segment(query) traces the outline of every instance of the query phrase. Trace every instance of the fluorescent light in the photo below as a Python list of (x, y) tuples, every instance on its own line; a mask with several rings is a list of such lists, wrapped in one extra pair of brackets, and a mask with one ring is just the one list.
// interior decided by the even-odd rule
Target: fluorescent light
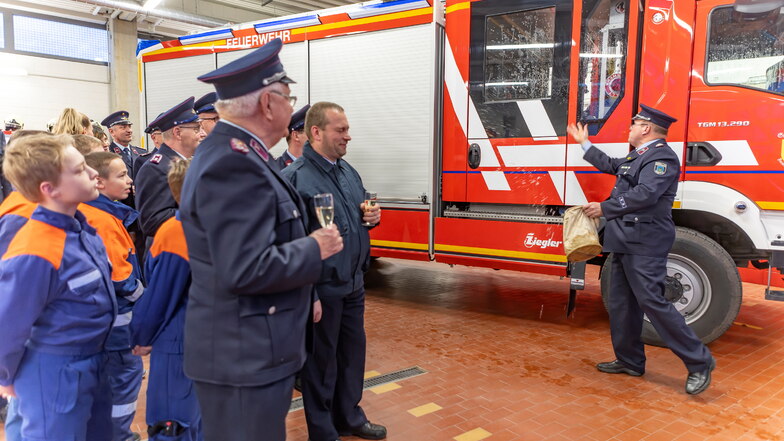
[(158, 6), (161, 2), (163, 0), (148, 0), (143, 4), (143, 9), (149, 10), (153, 9)]
[(540, 49), (553, 48), (555, 43), (542, 43), (540, 44), (528, 44), (506, 45), (490, 45), (486, 47), (486, 50), (502, 50), (525, 49)]

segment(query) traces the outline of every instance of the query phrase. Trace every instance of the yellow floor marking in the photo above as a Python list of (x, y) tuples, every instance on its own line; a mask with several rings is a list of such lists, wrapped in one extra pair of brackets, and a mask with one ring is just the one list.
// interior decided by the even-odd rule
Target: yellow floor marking
[(746, 327), (757, 330), (762, 330), (763, 328), (756, 326), (738, 322), (733, 322), (734, 326), (735, 325)]
[(484, 439), (490, 437), (492, 434), (481, 428), (477, 428), (470, 431), (464, 433), (453, 438), (454, 440), (459, 441), (476, 441)]
[(420, 417), (427, 414), (435, 412), (442, 409), (442, 407), (432, 402), (406, 411), (416, 417)]
[(364, 379), (366, 379), (374, 377), (381, 375), (380, 372), (373, 370), (369, 371), (366, 371), (364, 374)]
[(377, 394), (381, 394), (387, 392), (403, 387), (396, 383), (389, 383), (382, 385), (378, 386), (368, 389), (371, 391)]

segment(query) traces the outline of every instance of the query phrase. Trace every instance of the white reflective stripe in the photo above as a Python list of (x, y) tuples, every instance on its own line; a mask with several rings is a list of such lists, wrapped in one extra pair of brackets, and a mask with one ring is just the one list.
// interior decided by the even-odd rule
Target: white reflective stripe
[(525, 101), (517, 101), (518, 106), (532, 137), (538, 140), (557, 140), (557, 134), (545, 109), (541, 100), (527, 100)]
[(722, 159), (718, 162), (717, 166), (757, 166), (759, 164), (751, 148), (746, 140), (736, 140), (734, 141), (707, 141), (712, 145), (721, 153)]
[(116, 418), (126, 416), (131, 414), (135, 412), (137, 405), (137, 401), (127, 404), (115, 405), (112, 406), (112, 418)]
[(469, 93), (468, 98), (468, 135), (469, 139), (474, 138), (487, 138), (488, 136), (481, 119)]
[[(593, 169), (592, 165), (583, 159), (584, 152), (579, 144), (569, 144), (567, 151), (567, 167), (588, 167)], [(625, 156), (629, 153), (630, 145), (627, 143), (602, 143), (593, 145), (608, 155), (613, 158)]]
[(127, 325), (131, 322), (132, 316), (132, 311), (130, 311), (122, 314), (118, 314), (113, 324), (113, 327), (123, 326)]
[(560, 202), (563, 202), (564, 198), (564, 176), (565, 172), (561, 171), (549, 171), (548, 174), (551, 179), (552, 183), (559, 195)]
[(481, 173), (489, 190), (498, 190), (507, 191), (511, 190), (508, 182), (503, 172), (501, 171), (482, 171)]
[(141, 297), (144, 292), (144, 287), (142, 283), (137, 279), (136, 282), (137, 282), (137, 286), (133, 293), (131, 295), (125, 296), (125, 299), (132, 302), (137, 300)]
[(587, 199), (574, 171), (568, 171), (566, 174), (566, 191), (565, 205), (583, 205), (588, 203)]
[(506, 167), (554, 167), (563, 168), (566, 151), (566, 146), (561, 144), (549, 144), (545, 145), (505, 146), (499, 146), (498, 150)]
[(99, 270), (95, 269), (88, 273), (73, 279), (69, 280), (67, 283), (70, 290), (75, 290), (92, 282), (101, 278), (101, 274)]
[(449, 96), (452, 103), (454, 112), (460, 124), (463, 133), (467, 135), (466, 113), (464, 109), (468, 100), (468, 94), (467, 87), (461, 76), (455, 60), (451, 45), (447, 35), (445, 44), (447, 49), (446, 52), (444, 71), (444, 79)]
[(469, 140), (469, 143), (473, 144), (477, 144), (480, 146), (481, 154), (481, 159), (479, 167), (500, 167), (500, 163), (496, 154), (489, 140), (487, 139), (479, 139), (475, 140)]

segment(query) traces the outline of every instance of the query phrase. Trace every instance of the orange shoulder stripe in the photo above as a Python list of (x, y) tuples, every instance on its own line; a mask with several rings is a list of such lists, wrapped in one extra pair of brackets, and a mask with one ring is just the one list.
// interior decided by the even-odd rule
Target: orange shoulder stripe
[(66, 231), (37, 220), (31, 219), (20, 229), (10, 243), (8, 248), (2, 260), (24, 255), (30, 255), (37, 256), (46, 260), (52, 264), (55, 270), (59, 270), (62, 260), (66, 238)]
[(133, 273), (133, 266), (127, 259), (131, 252), (135, 252), (135, 248), (131, 238), (121, 221), (109, 213), (105, 211), (87, 204), (80, 204), (78, 210), (83, 213), (88, 223), (93, 227), (101, 238), (107, 251), (108, 257), (112, 265), (112, 280), (120, 282), (127, 279)]
[(152, 257), (155, 258), (163, 252), (175, 254), (179, 256), (186, 261), (189, 261), (188, 256), (188, 250), (183, 228), (182, 227), (182, 222), (173, 217), (163, 223), (155, 235), (150, 251)]
[(0, 217), (9, 214), (17, 215), (29, 219), (38, 204), (29, 201), (21, 195), (21, 193), (17, 191), (13, 191), (8, 196), (0, 205)]

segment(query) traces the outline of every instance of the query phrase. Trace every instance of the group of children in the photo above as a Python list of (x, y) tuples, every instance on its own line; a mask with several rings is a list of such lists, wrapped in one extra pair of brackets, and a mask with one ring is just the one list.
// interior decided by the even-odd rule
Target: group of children
[[(130, 429), (143, 374), (141, 355), (151, 352), (147, 408), (148, 435), (151, 440), (201, 440), (201, 417), (192, 384), (182, 371), (183, 329), (190, 275), (185, 237), (178, 217), (170, 218), (156, 233), (142, 272), (128, 227), (139, 214), (133, 209), (117, 201), (127, 198), (133, 184), (122, 158), (117, 154), (103, 151), (102, 145), (75, 136), (18, 131), (6, 147), (2, 168), (15, 190), (0, 206), (0, 317), (5, 337), (0, 342), (0, 395), (10, 399), (6, 428), (6, 439), (125, 441), (135, 439)], [(167, 179), (177, 201), (189, 161), (174, 161)]]

